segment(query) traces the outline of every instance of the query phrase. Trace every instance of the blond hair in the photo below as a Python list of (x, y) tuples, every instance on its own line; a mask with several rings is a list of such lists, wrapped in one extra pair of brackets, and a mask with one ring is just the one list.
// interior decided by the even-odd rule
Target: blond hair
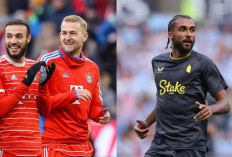
[(79, 23), (82, 28), (84, 32), (87, 32), (87, 24), (85, 20), (79, 16), (75, 15), (68, 15), (70, 16), (66, 16), (63, 20), (61, 24), (62, 26), (63, 22), (69, 22), (74, 23), (75, 22)]

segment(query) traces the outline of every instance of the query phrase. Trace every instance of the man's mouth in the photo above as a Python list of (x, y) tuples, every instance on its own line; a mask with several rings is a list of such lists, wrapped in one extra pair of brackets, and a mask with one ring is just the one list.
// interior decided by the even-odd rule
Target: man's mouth
[(17, 49), (21, 47), (18, 45), (9, 45), (9, 48), (13, 49)]
[(185, 45), (191, 46), (192, 44), (192, 40), (184, 40), (183, 43)]
[(192, 44), (192, 40), (184, 40), (183, 43), (188, 43)]
[(68, 46), (73, 45), (73, 43), (67, 42), (64, 44)]

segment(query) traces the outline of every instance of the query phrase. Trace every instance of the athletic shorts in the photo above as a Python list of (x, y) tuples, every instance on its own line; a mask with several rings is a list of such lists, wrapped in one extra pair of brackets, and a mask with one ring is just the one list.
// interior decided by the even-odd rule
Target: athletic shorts
[[(82, 151), (74, 148), (78, 148), (82, 146), (80, 145), (71, 145), (70, 147), (65, 145), (59, 145), (55, 144), (57, 145), (49, 145), (50, 147), (44, 147), (43, 146), (42, 157), (90, 157), (93, 153), (93, 149), (92, 145), (83, 145)], [(87, 150), (84, 150), (83, 148), (87, 148)], [(91, 151), (88, 151), (90, 147)], [(49, 148), (52, 147), (53, 146), (54, 148)]]
[(66, 155), (60, 152), (55, 151), (52, 149), (46, 147), (44, 148), (43, 149), (42, 155), (44, 155), (41, 157), (68, 157)]
[(167, 150), (159, 149), (153, 150), (155, 149), (150, 149), (145, 153), (144, 157), (205, 157), (205, 152), (197, 150), (186, 149), (184, 150)]
[[(0, 150), (0, 157), (16, 157), (16, 156), (5, 152), (2, 150)], [(25, 156), (28, 157), (43, 157), (40, 155), (38, 156)]]

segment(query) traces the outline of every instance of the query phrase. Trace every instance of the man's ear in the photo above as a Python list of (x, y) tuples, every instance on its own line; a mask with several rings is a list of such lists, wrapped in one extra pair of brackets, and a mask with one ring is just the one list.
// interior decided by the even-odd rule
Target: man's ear
[(171, 40), (173, 38), (173, 34), (170, 30), (170, 32), (168, 32), (168, 38)]
[(27, 38), (27, 44), (29, 44), (29, 42), (30, 42), (32, 37), (30, 33)]
[(84, 38), (83, 37), (83, 42), (85, 42), (88, 38), (88, 32), (85, 32), (83, 36)]

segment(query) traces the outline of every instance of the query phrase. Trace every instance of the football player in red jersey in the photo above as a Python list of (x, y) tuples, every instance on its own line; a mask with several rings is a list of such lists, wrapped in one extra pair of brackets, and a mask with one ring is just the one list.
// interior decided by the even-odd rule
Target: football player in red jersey
[(55, 66), (49, 66), (50, 72), (47, 70), (42, 74), (46, 74), (43, 78), (39, 79), (39, 76), (36, 76), (42, 66), (46, 66), (45, 62), (38, 62), (28, 59), (24, 57), (27, 45), (31, 39), (30, 29), (29, 25), (25, 22), (21, 20), (16, 19), (8, 22), (5, 27), (5, 42), (7, 54), (0, 57), (0, 129), (0, 157), (23, 156), (41, 156), (42, 150), (41, 134), (39, 127), (39, 115), (37, 106), (36, 101), (38, 94), (38, 84), (46, 84), (46, 82), (51, 75), (54, 70)]
[(38, 101), (42, 115), (44, 116), (44, 132), (42, 137), (42, 141), (44, 149), (44, 156), (54, 157), (53, 156), (59, 157), (66, 156), (91, 156), (93, 153), (93, 148), (89, 140), (89, 134), (87, 120), (90, 119), (101, 124), (107, 124), (111, 118), (107, 108), (103, 109), (102, 102), (102, 98), (100, 90), (100, 80), (99, 67), (92, 61), (86, 57), (84, 55), (82, 51), (83, 43), (88, 39), (87, 24), (81, 17), (75, 15), (71, 15), (64, 18), (62, 22), (60, 35), (61, 45), (58, 50), (42, 56), (37, 60), (44, 61), (49, 64), (54, 61), (57, 67), (53, 75), (46, 86), (40, 87)]

